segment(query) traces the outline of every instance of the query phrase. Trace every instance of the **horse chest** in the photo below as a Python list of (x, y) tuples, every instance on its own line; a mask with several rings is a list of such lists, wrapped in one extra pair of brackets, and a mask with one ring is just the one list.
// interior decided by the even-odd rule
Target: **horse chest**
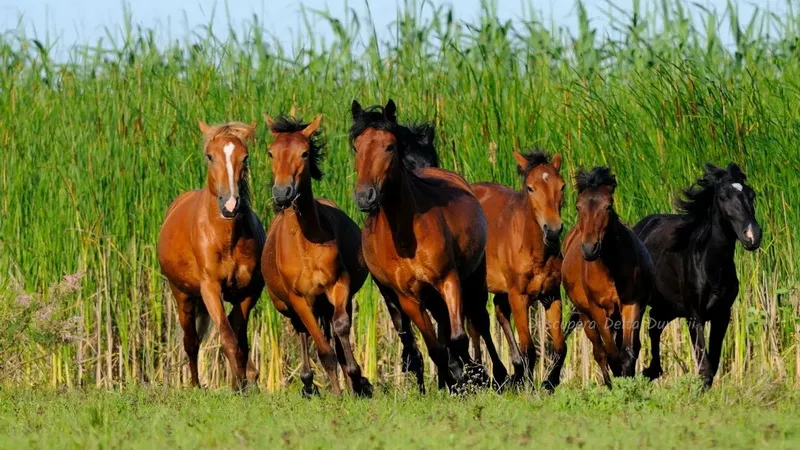
[(371, 239), (366, 241), (363, 248), (365, 261), (370, 272), (380, 283), (391, 287), (395, 290), (406, 295), (416, 296), (424, 285), (431, 285), (437, 282), (437, 275), (442, 272), (440, 258), (436, 257), (429, 257), (419, 251), (414, 258), (402, 258), (392, 246), (386, 246), (374, 245)]
[(335, 246), (321, 245), (307, 245), (302, 247), (302, 251), (298, 251), (291, 255), (285, 255), (280, 259), (287, 262), (279, 266), (279, 270), (286, 283), (293, 291), (302, 296), (316, 296), (324, 293), (325, 289), (337, 280), (340, 269), (338, 255)]

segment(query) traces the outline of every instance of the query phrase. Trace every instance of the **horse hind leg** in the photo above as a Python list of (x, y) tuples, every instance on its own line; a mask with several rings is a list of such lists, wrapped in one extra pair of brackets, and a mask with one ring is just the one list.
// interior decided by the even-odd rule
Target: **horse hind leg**
[(476, 354), (480, 355), (480, 342), (477, 336), (478, 334), (483, 340), (492, 363), (492, 375), (497, 388), (502, 387), (506, 382), (508, 375), (507, 369), (503, 363), (495, 346), (491, 334), (491, 324), (487, 306), (489, 293), (486, 282), (485, 263), (465, 280), (462, 286), (462, 292), (466, 293), (465, 300), (465, 314), (469, 321), (471, 328), (475, 328), (476, 334), (473, 338), (473, 344), (476, 348)]
[[(170, 285), (176, 301), (179, 322), (184, 333), (183, 340), (184, 349), (189, 360), (190, 372), (192, 386), (196, 387), (200, 387), (198, 368), (198, 357), (201, 340), (202, 335), (198, 335), (197, 324), (203, 314), (198, 314), (199, 304), (203, 304), (200, 299), (190, 297), (172, 285)], [(206, 319), (209, 315), (205, 313)]]

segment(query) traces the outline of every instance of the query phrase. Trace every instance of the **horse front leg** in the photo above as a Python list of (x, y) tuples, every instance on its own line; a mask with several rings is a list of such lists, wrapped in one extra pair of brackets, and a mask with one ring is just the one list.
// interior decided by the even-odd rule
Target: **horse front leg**
[(398, 295), (399, 302), (404, 312), (418, 328), (424, 340), (430, 356), (437, 367), (439, 375), (444, 380), (446, 385), (452, 386), (456, 383), (457, 379), (451, 372), (449, 366), (449, 354), (447, 349), (439, 340), (429, 315), (422, 307), (419, 301), (415, 298), (403, 295)]
[(327, 297), (334, 307), (333, 320), (333, 330), (344, 355), (347, 375), (350, 380), (350, 384), (355, 394), (362, 397), (372, 397), (372, 386), (367, 378), (363, 377), (361, 368), (354, 355), (350, 341), (351, 319), (352, 304), (349, 287), (349, 277), (342, 277), (335, 283), (333, 287), (327, 290)]
[(240, 392), (245, 386), (245, 373), (247, 362), (247, 357), (242, 351), (238, 343), (238, 339), (226, 315), (222, 300), (221, 286), (218, 280), (206, 279), (201, 284), (201, 295), (209, 315), (217, 328), (219, 332), (224, 352), (229, 362), (232, 375), (232, 388)]
[(399, 336), (402, 344), (402, 372), (410, 372), (415, 374), (419, 392), (425, 394), (424, 377), (424, 367), (422, 355), (417, 346), (414, 334), (409, 316), (404, 312), (401, 306), (397, 295), (393, 290), (373, 279), (374, 282), (383, 297), (393, 325)]
[(562, 329), (562, 301), (560, 298), (560, 289), (554, 299), (545, 304), (545, 318), (553, 349), (551, 367), (543, 387), (548, 391), (552, 392), (560, 383), (560, 378), (563, 365), (567, 354), (566, 339)]
[(635, 375), (636, 362), (638, 357), (639, 341), (639, 323), (641, 315), (641, 306), (637, 303), (631, 303), (620, 305), (620, 313), (622, 321), (622, 363), (621, 372), (622, 376), (631, 377)]
[(723, 341), (729, 325), (731, 313), (729, 309), (719, 313), (711, 319), (711, 324), (708, 349), (708, 364), (705, 371), (701, 371), (701, 377), (702, 375), (705, 388), (710, 388), (712, 384), (719, 367)]

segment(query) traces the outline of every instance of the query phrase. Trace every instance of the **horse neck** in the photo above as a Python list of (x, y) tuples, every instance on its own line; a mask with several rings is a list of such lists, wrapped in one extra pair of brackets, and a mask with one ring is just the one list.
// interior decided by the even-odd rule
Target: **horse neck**
[(709, 220), (709, 234), (705, 246), (705, 251), (713, 255), (715, 261), (720, 261), (720, 258), (733, 259), (735, 249), (735, 245), (737, 238), (730, 225), (723, 217), (716, 205), (713, 205)]
[(380, 209), (385, 213), (390, 223), (398, 223), (409, 214), (413, 215), (416, 208), (415, 193), (414, 183), (416, 182), (416, 175), (411, 171), (402, 166), (402, 161), (398, 163), (401, 167), (394, 169), (394, 173), (386, 180), (381, 197)]
[(286, 218), (291, 222), (295, 222), (306, 239), (312, 241), (317, 241), (325, 234), (321, 224), (317, 204), (314, 197), (310, 179), (305, 179), (299, 186), (298, 194), (290, 209), (286, 210)]
[(533, 255), (540, 257), (544, 259), (546, 255), (547, 247), (544, 243), (544, 234), (536, 219), (536, 213), (535, 209), (528, 200), (526, 193), (521, 193), (522, 197), (515, 200), (522, 202), (523, 206), (519, 209), (522, 213), (524, 223), (523, 230), (523, 245), (529, 249)]
[(622, 238), (624, 230), (624, 226), (619, 219), (615, 211), (612, 209), (610, 215), (609, 220), (602, 243), (601, 250), (601, 259), (613, 276), (621, 266), (627, 262), (628, 253), (623, 253), (628, 249), (622, 247)]

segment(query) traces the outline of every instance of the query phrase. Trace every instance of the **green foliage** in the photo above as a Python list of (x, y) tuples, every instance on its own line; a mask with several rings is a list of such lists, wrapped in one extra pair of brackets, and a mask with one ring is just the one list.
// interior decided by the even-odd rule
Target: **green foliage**
[(241, 396), (226, 392), (156, 388), (58, 393), (52, 391), (11, 389), (0, 392), (0, 440), (8, 448), (260, 448), (275, 446), (297, 448), (394, 448), (531, 447), (535, 446), (595, 448), (677, 448), (689, 441), (703, 448), (795, 448), (800, 442), (800, 423), (795, 412), (800, 405), (797, 393), (780, 385), (754, 383), (759, 389), (742, 390), (740, 386), (719, 385), (709, 393), (698, 395), (699, 384), (680, 378), (673, 383), (651, 388), (648, 382), (632, 383), (621, 392), (596, 385), (588, 389), (566, 388), (553, 395), (484, 392), (464, 399), (433, 392), (425, 397), (392, 389), (379, 391), (373, 400), (362, 400), (348, 396), (305, 399), (297, 391), (266, 395), (254, 392)]
[[(48, 44), (11, 32), (0, 37), (0, 144), (4, 150), (0, 174), (0, 274), (17, 266), (29, 292), (40, 292), (67, 273), (85, 272), (82, 292), (62, 305), (85, 319), (85, 339), (56, 350), (45, 363), (26, 366), (25, 378), (31, 382), (75, 383), (157, 382), (180, 383), (183, 358), (172, 301), (158, 270), (154, 245), (166, 207), (180, 192), (200, 187), (206, 182), (196, 121), (258, 120), (265, 111), (275, 116), (295, 106), (303, 118), (323, 113), (329, 153), (324, 168), (328, 177), (314, 186), (315, 194), (333, 199), (360, 222), (362, 218), (352, 204), (353, 162), (347, 141), (350, 101), (355, 98), (365, 105), (396, 100), (401, 120), (428, 119), (436, 122), (438, 148), (444, 166), (464, 174), (470, 181), (493, 180), (517, 186), (512, 151), (534, 145), (564, 155), (566, 177), (581, 165), (610, 164), (619, 182), (617, 205), (621, 216), (631, 224), (649, 213), (671, 211), (675, 194), (699, 176), (705, 162), (741, 164), (757, 194), (757, 215), (765, 232), (761, 251), (736, 255), (742, 287), (725, 351), (723, 373), (770, 372), (796, 379), (799, 361), (797, 319), (800, 309), (796, 271), (800, 193), (796, 176), (800, 170), (800, 18), (793, 13), (781, 18), (759, 11), (745, 23), (731, 7), (726, 12), (702, 11), (695, 22), (687, 4), (666, 0), (624, 12), (609, 4), (612, 32), (596, 31), (579, 3), (577, 35), (546, 26), (535, 15), (516, 22), (501, 22), (489, 5), (474, 23), (457, 22), (443, 7), (423, 16), (414, 1), (400, 11), (390, 42), (378, 42), (374, 31), (365, 42), (360, 38), (373, 24), (351, 15), (342, 20), (320, 12), (304, 11), (308, 24), (312, 15), (331, 24), (334, 41), (319, 42), (311, 25), (292, 53), (269, 40), (257, 20), (222, 42), (207, 28), (182, 41), (159, 46), (153, 32), (126, 24), (120, 39), (72, 49), (66, 62), (54, 60)], [(397, 374), (397, 344), (376, 290), (368, 285), (357, 297), (359, 313), (354, 339), (371, 377)], [(294, 365), (295, 342), (266, 298), (261, 298), (252, 327), (255, 354), (271, 389), (281, 386)], [(269, 168), (264, 148), (271, 139), (262, 125), (251, 152), (254, 205), (266, 224), (270, 219)], [(676, 344), (665, 357), (669, 374), (688, 372), (692, 359), (687, 347)], [(571, 344), (566, 377), (583, 377), (578, 368), (586, 349)], [(213, 348), (206, 362), (212, 385), (225, 377)], [(574, 191), (568, 189), (565, 223), (574, 224)], [(727, 48), (721, 38), (734, 30), (735, 47)]]

